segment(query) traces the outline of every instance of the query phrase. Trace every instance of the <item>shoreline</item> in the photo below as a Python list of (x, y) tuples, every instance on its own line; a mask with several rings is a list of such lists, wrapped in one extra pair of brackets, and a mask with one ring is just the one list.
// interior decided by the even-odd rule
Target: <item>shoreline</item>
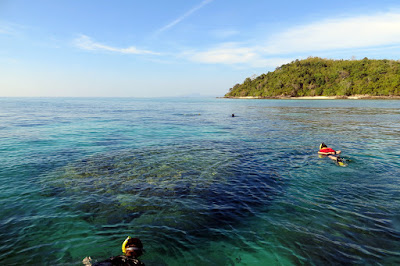
[(400, 100), (400, 96), (382, 96), (360, 95), (353, 95), (351, 96), (303, 96), (299, 97), (283, 96), (275, 96), (267, 97), (253, 96), (233, 97), (227, 96), (219, 97), (217, 98), (236, 99), (272, 99), (303, 100), (337, 100), (337, 99), (341, 100), (345, 99), (354, 100), (364, 99), (365, 100)]

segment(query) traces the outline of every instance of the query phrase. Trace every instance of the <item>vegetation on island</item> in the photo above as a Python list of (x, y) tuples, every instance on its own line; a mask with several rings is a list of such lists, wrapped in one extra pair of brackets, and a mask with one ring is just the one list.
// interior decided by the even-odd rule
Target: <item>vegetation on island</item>
[(250, 96), (263, 98), (274, 97), (291, 97), (314, 96), (346, 96), (359, 95), (382, 96), (400, 96), (400, 62), (393, 60), (373, 60), (366, 58), (359, 60), (338, 60), (324, 59), (316, 57), (310, 57), (303, 60), (296, 60), (290, 63), (276, 68), (275, 71), (252, 78), (246, 78), (242, 84), (236, 84), (224, 97), (246, 97)]

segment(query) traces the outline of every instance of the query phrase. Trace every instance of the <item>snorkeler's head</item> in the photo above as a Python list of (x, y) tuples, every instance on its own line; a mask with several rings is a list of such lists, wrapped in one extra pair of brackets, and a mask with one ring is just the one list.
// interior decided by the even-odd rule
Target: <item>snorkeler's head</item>
[(142, 255), (143, 253), (143, 245), (140, 239), (138, 238), (132, 238), (128, 237), (124, 242), (122, 246), (122, 251), (129, 257), (138, 257)]
[(326, 148), (327, 146), (323, 141), (320, 145), (319, 149)]

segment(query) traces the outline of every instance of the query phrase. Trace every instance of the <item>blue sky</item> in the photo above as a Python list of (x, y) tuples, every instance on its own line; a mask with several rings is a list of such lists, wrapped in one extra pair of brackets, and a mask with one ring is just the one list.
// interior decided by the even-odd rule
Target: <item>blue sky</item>
[(91, 0), (80, 1), (68, 0), (0, 0), (0, 96), (71, 97), (158, 97), (195, 95), (212, 96), (223, 96), (234, 84), (242, 82), (247, 77), (268, 72), (285, 63), (311, 56), (337, 59), (366, 58), (400, 60), (400, 2), (387, 0), (305, 1), (214, 0), (148, 1), (139, 0), (121, 1)]

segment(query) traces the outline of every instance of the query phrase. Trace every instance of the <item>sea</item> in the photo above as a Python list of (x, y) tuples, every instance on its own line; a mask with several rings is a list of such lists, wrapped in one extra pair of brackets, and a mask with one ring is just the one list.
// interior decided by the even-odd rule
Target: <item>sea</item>
[[(146, 252), (139, 259), (147, 265), (400, 265), (400, 100), (280, 100), (195, 98), (0, 98), (0, 265), (81, 265), (86, 256), (98, 262), (121, 254), (121, 244), (128, 236), (140, 238)], [(321, 141), (340, 152), (346, 166), (338, 166), (335, 161), (317, 154)]]

